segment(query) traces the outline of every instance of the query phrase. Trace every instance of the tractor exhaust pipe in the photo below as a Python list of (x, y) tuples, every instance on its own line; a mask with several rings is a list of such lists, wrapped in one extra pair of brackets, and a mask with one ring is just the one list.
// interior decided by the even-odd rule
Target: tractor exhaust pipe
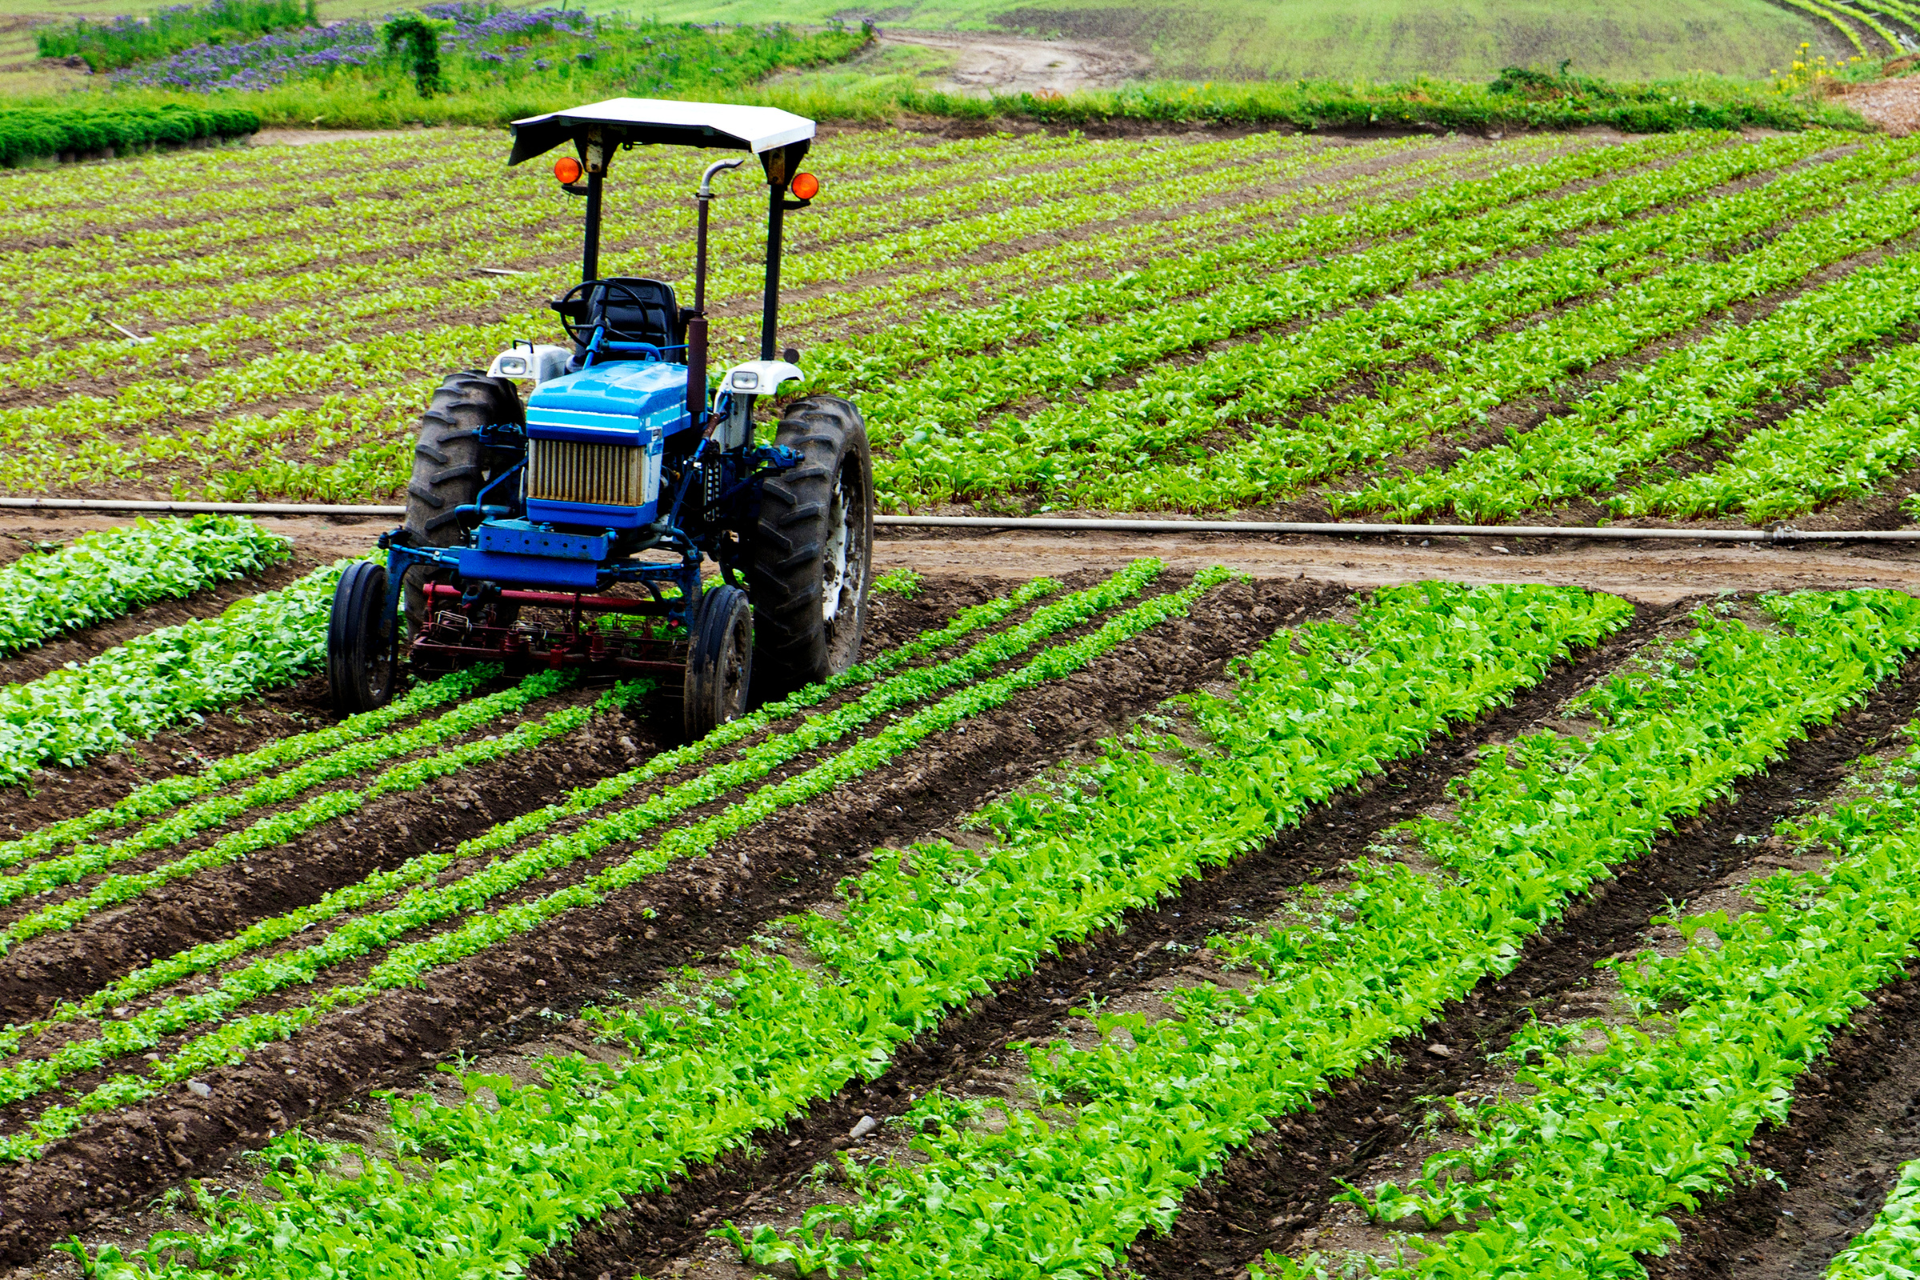
[(708, 362), (707, 321), (705, 314), (705, 295), (708, 266), (709, 207), (712, 196), (712, 179), (720, 172), (739, 167), (745, 160), (735, 159), (715, 162), (706, 168), (696, 194), (697, 214), (694, 315), (689, 319), (686, 336), (688, 365), (687, 408), (689, 413), (697, 416), (706, 409), (707, 366)]

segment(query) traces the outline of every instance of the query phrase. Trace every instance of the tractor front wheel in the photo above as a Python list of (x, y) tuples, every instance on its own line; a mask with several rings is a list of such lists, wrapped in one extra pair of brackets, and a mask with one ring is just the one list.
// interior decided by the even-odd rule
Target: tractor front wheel
[(333, 599), (327, 646), (327, 667), (332, 706), (346, 716), (373, 710), (389, 703), (395, 690), (394, 644), (396, 619), (387, 612), (389, 579), (385, 568), (365, 561), (349, 565), (338, 581)]
[(790, 404), (778, 427), (775, 442), (800, 454), (800, 464), (764, 480), (747, 573), (756, 624), (755, 699), (769, 701), (845, 670), (858, 660), (866, 623), (875, 503), (870, 451), (863, 420), (853, 404), (837, 397), (810, 396)]
[(735, 587), (722, 585), (702, 592), (689, 627), (689, 648), (683, 692), (683, 729), (686, 742), (696, 741), (721, 724), (739, 717), (746, 709), (753, 662), (754, 629), (753, 618), (746, 593)]
[[(402, 527), (412, 545), (445, 547), (460, 544), (473, 517), (461, 517), (457, 509), (474, 504), (483, 487), (512, 461), (483, 445), (479, 430), (485, 426), (524, 423), (524, 407), (514, 383), (470, 370), (447, 377), (433, 395), (419, 426)], [(418, 635), (425, 625), (427, 568), (419, 566), (407, 570), (404, 597), (410, 635)]]

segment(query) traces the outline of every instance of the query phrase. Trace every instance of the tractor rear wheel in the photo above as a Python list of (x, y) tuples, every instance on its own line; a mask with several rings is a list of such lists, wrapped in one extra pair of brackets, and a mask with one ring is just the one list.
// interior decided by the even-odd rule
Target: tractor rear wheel
[(703, 591), (689, 626), (689, 646), (682, 702), (683, 731), (686, 742), (697, 741), (718, 726), (736, 718), (746, 710), (753, 663), (753, 618), (747, 595), (737, 587), (723, 585)]
[(389, 703), (395, 690), (394, 637), (395, 619), (387, 613), (389, 579), (384, 567), (363, 561), (348, 566), (339, 579), (333, 599), (327, 646), (327, 670), (332, 704), (338, 713), (349, 715), (370, 711)]
[[(467, 527), (456, 514), (457, 508), (474, 503), (485, 485), (512, 462), (482, 444), (479, 432), (483, 426), (525, 422), (525, 410), (514, 383), (471, 370), (448, 376), (433, 395), (419, 426), (402, 527), (411, 545), (445, 547), (461, 543)], [(405, 609), (410, 635), (417, 636), (426, 623), (426, 586), (430, 576), (424, 567), (415, 567), (406, 572)]]
[(775, 443), (800, 453), (800, 464), (764, 480), (747, 573), (755, 615), (755, 698), (765, 702), (848, 669), (859, 657), (866, 623), (875, 499), (870, 451), (863, 420), (853, 404), (837, 397), (809, 396), (790, 404), (778, 427)]

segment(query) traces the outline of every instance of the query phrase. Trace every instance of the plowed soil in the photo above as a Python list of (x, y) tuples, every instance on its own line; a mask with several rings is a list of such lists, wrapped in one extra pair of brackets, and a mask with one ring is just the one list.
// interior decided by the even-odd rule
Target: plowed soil
[[(1469, 542), (1441, 547), (1082, 535), (953, 541), (913, 537), (885, 540), (880, 565), (994, 567), (1000, 580), (931, 572), (915, 600), (877, 596), (871, 649), (893, 646), (1031, 573), (1070, 571), (1069, 586), (1087, 586), (1132, 549), (1159, 553), (1177, 566), (1153, 591), (1179, 586), (1185, 566), (1224, 560), (1268, 568), (1290, 556), (1302, 569), (1216, 589), (1186, 618), (1162, 625), (1068, 679), (1031, 690), (843, 789), (778, 817), (604, 902), (318, 1022), (290, 1040), (140, 1105), (101, 1116), (30, 1164), (0, 1168), (0, 1262), (39, 1275), (55, 1240), (136, 1242), (161, 1220), (147, 1203), (190, 1176), (257, 1186), (257, 1173), (234, 1158), (293, 1124), (378, 1138), (377, 1110), (361, 1114), (374, 1090), (432, 1087), (435, 1065), (454, 1054), (519, 1070), (543, 1053), (584, 1046), (580, 1008), (648, 990), (675, 969), (745, 942), (770, 919), (822, 900), (876, 848), (919, 840), (1119, 730), (1170, 696), (1204, 685), (1277, 628), (1344, 610), (1352, 598), (1315, 557), (1331, 556), (1358, 581), (1591, 577), (1589, 549), (1509, 555)], [(1843, 565), (1853, 576), (1819, 586), (1909, 583), (1908, 561), (1831, 551), (1691, 551), (1715, 570), (1638, 582), (1636, 623), (1516, 698), (1234, 863), (991, 993), (899, 1053), (887, 1075), (846, 1090), (664, 1194), (636, 1198), (533, 1267), (540, 1276), (735, 1274), (704, 1234), (719, 1219), (762, 1220), (775, 1198), (812, 1195), (801, 1179), (833, 1152), (872, 1141), (848, 1136), (863, 1115), (885, 1121), (932, 1086), (963, 1093), (1017, 1041), (1069, 1032), (1079, 997), (1136, 998), (1182, 980), (1185, 947), (1277, 907), (1313, 879), (1335, 874), (1400, 820), (1444, 799), (1446, 784), (1472, 767), (1480, 746), (1540, 727), (1564, 699), (1656, 634), (1683, 627), (1689, 606), (1757, 561), (1797, 558), (1808, 575)], [(1322, 1225), (1339, 1179), (1364, 1183), (1375, 1161), (1407, 1140), (1419, 1099), (1460, 1091), (1533, 1009), (1586, 985), (1596, 960), (1635, 946), (1664, 904), (1696, 895), (1738, 871), (1776, 820), (1833, 787), (1852, 761), (1920, 711), (1920, 661), (1855, 712), (1631, 865), (1530, 946), (1520, 968), (1465, 1000), (1310, 1113), (1286, 1118), (1188, 1196), (1171, 1235), (1137, 1241), (1129, 1262), (1143, 1276), (1241, 1275), (1262, 1249), (1299, 1250)], [(599, 723), (562, 743), (437, 783), (430, 798), (395, 797), (274, 852), (16, 949), (0, 967), (0, 1019), (19, 1021), (164, 953), (208, 939), (549, 801), (569, 787), (626, 768), (659, 747), (640, 719)], [(1764, 1152), (1791, 1187), (1749, 1189), (1683, 1222), (1687, 1240), (1657, 1275), (1801, 1275), (1846, 1242), (1920, 1138), (1920, 1067), (1909, 1052), (1920, 994), (1900, 987), (1863, 1015)], [(177, 736), (182, 761), (224, 753), (260, 720), (287, 729), (259, 704)], [(26, 1123), (52, 1096), (0, 1109), (0, 1131)], [(1618, 573), (1655, 552), (1601, 546)], [(79, 810), (50, 786), (38, 801), (49, 815)], [(128, 778), (100, 783), (93, 796), (123, 794)]]

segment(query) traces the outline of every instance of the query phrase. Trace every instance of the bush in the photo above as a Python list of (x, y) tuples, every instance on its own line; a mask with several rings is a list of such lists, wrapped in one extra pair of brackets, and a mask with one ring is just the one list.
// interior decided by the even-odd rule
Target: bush
[(141, 106), (108, 102), (83, 105), (0, 106), (0, 166), (14, 166), (67, 152), (96, 152), (111, 148), (120, 151), (162, 145), (177, 145), (208, 137), (227, 138), (248, 135), (261, 127), (257, 113), (239, 108), (200, 108), (181, 105)]

